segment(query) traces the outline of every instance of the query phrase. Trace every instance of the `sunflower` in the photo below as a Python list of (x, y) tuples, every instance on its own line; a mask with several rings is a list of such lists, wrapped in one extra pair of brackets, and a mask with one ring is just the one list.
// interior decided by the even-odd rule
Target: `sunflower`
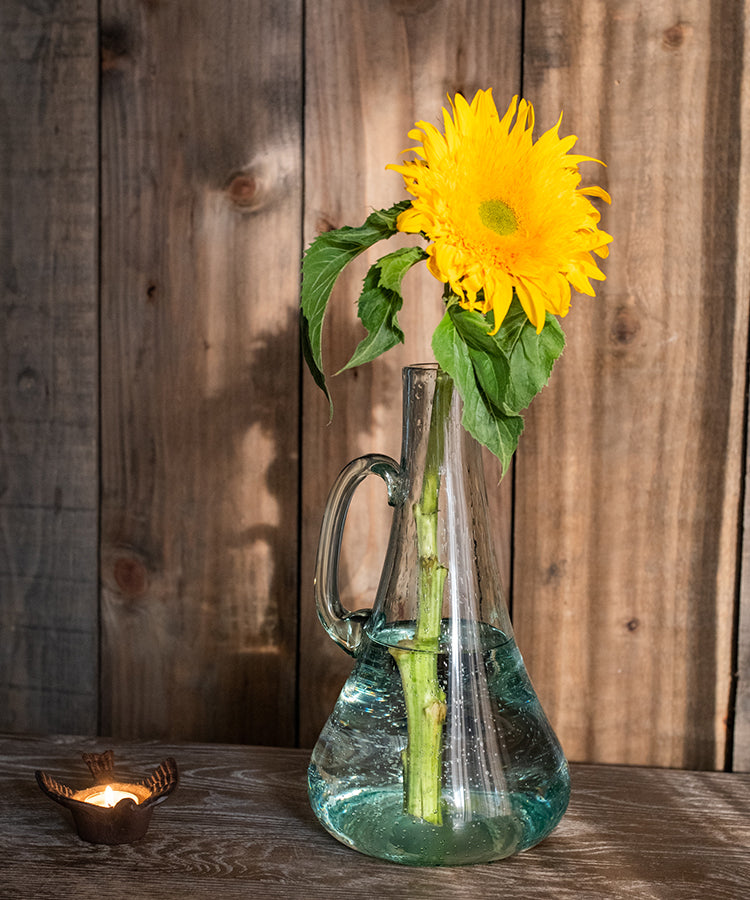
[(436, 279), (448, 284), (464, 308), (494, 313), (494, 332), (500, 327), (515, 293), (538, 333), (543, 329), (547, 311), (564, 317), (569, 309), (572, 288), (584, 294), (595, 295), (590, 279), (605, 279), (591, 254), (606, 258), (611, 236), (597, 228), (600, 216), (588, 197), (610, 201), (608, 193), (598, 186), (580, 188), (579, 163), (596, 159), (569, 153), (578, 138), (558, 136), (561, 119), (535, 142), (532, 138), (534, 115), (531, 104), (515, 97), (501, 120), (490, 91), (479, 90), (470, 104), (459, 93), (451, 102), (452, 114), (443, 108), (444, 134), (427, 122), (418, 122), (408, 136), (421, 145), (410, 149), (420, 158), (388, 167), (402, 174), (408, 192), (414, 196), (411, 206), (398, 216), (398, 231), (424, 234), (429, 241), (427, 266)]

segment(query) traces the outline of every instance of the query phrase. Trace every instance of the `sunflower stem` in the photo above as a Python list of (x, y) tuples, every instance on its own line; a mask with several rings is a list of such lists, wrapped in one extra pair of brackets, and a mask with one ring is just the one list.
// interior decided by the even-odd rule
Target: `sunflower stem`
[(391, 649), (399, 670), (404, 693), (407, 718), (408, 743), (402, 757), (404, 770), (404, 809), (406, 813), (438, 825), (442, 823), (441, 802), (442, 740), (446, 709), (445, 695), (438, 681), (438, 657), (442, 611), (442, 598), (447, 569), (440, 563), (438, 555), (438, 522), (440, 474), (444, 453), (444, 431), (450, 408), (453, 386), (452, 381), (439, 370), (433, 401), (421, 496), (413, 509), (415, 520), (419, 558), (418, 607), (414, 638), (410, 645)]

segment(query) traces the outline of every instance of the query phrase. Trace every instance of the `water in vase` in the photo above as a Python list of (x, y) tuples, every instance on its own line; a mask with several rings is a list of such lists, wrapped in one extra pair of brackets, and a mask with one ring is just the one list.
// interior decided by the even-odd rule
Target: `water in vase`
[(565, 758), (533, 690), (514, 640), (493, 627), (471, 623), (460, 629), (459, 647), (446, 628), (437, 659), (438, 678), (445, 697), (445, 711), (439, 823), (429, 822), (404, 812), (403, 754), (409, 738), (402, 682), (391, 649), (409, 644), (414, 626), (378, 627), (372, 620), (367, 627), (357, 662), (318, 741), (308, 770), (311, 805), (325, 828), (342, 842), (370, 855), (412, 865), (450, 865), (485, 862), (509, 856), (536, 844), (554, 828), (567, 808), (570, 782)]

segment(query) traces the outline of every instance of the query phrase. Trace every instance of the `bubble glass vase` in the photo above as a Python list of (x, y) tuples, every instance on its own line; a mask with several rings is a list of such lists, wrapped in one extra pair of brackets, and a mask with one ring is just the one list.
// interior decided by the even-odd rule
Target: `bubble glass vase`
[[(567, 762), (532, 686), (513, 635), (501, 587), (491, 538), (480, 446), (461, 426), (462, 401), (450, 378), (434, 364), (404, 369), (402, 461), (370, 453), (345, 467), (330, 492), (323, 519), (314, 583), (319, 617), (330, 635), (356, 662), (312, 753), (308, 780), (311, 805), (322, 825), (338, 840), (362, 853), (399, 863), (426, 866), (483, 863), (507, 857), (535, 845), (552, 831), (566, 810), (570, 789)], [(339, 551), (349, 503), (357, 486), (368, 474), (377, 474), (386, 484), (394, 522), (373, 609), (348, 612), (339, 601), (337, 578)]]

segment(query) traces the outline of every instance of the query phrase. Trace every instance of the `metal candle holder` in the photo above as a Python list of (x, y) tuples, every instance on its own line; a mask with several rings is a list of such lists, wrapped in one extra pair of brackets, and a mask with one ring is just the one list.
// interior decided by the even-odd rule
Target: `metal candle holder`
[[(38, 769), (35, 774), (40, 788), (48, 797), (71, 811), (78, 834), (81, 839), (92, 843), (113, 845), (133, 842), (143, 837), (148, 830), (154, 807), (165, 800), (178, 784), (178, 773), (176, 761), (170, 757), (160, 764), (147, 778), (137, 782), (122, 782), (114, 777), (114, 754), (111, 749), (101, 754), (81, 754), (94, 780), (94, 786), (76, 791), (61, 783)], [(107, 785), (114, 790), (128, 793), (136, 797), (138, 801), (128, 798), (122, 799), (113, 806), (98, 806), (86, 800), (96, 794), (100, 794)]]

